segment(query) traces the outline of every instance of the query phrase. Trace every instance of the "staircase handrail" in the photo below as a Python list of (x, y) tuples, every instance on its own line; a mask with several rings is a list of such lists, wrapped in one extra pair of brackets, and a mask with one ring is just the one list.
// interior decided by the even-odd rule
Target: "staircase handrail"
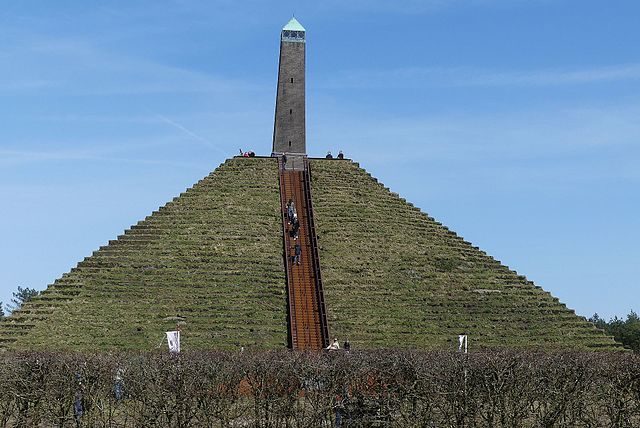
[(287, 287), (288, 319), (290, 342), (291, 348), (295, 348), (297, 342), (297, 338), (295, 330), (293, 327), (293, 319), (294, 315), (293, 308), (294, 303), (291, 298), (292, 280), (290, 273), (291, 269), (290, 263), (289, 240), (287, 234), (287, 219), (285, 214), (286, 204), (286, 184), (284, 178), (285, 169), (281, 157), (278, 157), (279, 181), (280, 191), (281, 207), (282, 225), (284, 253), (285, 276)]
[(328, 323), (326, 313), (326, 306), (324, 298), (323, 287), (319, 258), (319, 251), (315, 226), (311, 193), (310, 178), (310, 165), (306, 156), (304, 160), (303, 178), (305, 190), (305, 200), (307, 212), (308, 225), (310, 233), (310, 237), (313, 263), (314, 275), (316, 283), (316, 297), (318, 302), (318, 306), (323, 344), (323, 348), (329, 345), (329, 336)]

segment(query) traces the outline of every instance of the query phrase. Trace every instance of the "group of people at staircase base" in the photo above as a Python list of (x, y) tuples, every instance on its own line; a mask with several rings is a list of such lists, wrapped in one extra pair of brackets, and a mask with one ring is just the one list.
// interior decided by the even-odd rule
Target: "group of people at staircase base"
[[(337, 159), (341, 159), (340, 160), (344, 159), (344, 155), (342, 151), (343, 150), (340, 150), (337, 156)], [(334, 159), (333, 155), (332, 155), (331, 151), (328, 151), (326, 156), (324, 157), (327, 159)]]
[(290, 198), (287, 204), (287, 215), (288, 225), (290, 226), (289, 233), (290, 237), (294, 239), (295, 244), (293, 250), (292, 263), (295, 263), (296, 265), (300, 265), (301, 251), (301, 247), (298, 241), (300, 225), (299, 222), (297, 212), (294, 201)]
[[(324, 349), (326, 350), (331, 351), (337, 351), (341, 349), (340, 346), (339, 342), (337, 338), (334, 338), (333, 342), (328, 346)], [(343, 347), (342, 349), (347, 352), (351, 351), (351, 346), (349, 340), (347, 340), (343, 343)]]

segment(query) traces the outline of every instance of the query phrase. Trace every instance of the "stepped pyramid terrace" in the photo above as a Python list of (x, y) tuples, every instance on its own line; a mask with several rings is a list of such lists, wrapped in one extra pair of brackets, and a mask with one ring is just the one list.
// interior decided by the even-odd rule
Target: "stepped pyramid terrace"
[[(152, 350), (163, 344), (164, 333), (180, 325), (183, 349), (278, 349), (318, 350), (328, 345), (331, 338), (348, 339), (355, 349), (389, 348), (458, 349), (458, 334), (468, 333), (471, 349), (494, 348), (574, 348), (599, 350), (620, 349), (620, 345), (538, 286), (480, 250), (382, 185), (354, 160), (308, 158), (305, 130), (305, 68), (306, 29), (294, 18), (282, 29), (275, 119), (271, 157), (231, 157), (203, 179), (90, 255), (0, 324), (0, 350)], [(291, 206), (295, 207), (295, 220), (288, 215)]]
[[(182, 321), (184, 349), (278, 348), (287, 346), (287, 300), (283, 250), (283, 234), (278, 189), (278, 161), (273, 158), (235, 158), (227, 161), (204, 179), (83, 261), (0, 325), (0, 338), (4, 347), (18, 349), (152, 349), (162, 341), (163, 333)], [(331, 335), (349, 339), (355, 347), (451, 348), (460, 331), (467, 331), (474, 347), (547, 347), (616, 348), (615, 342), (546, 292), (470, 244), (393, 193), (351, 161), (312, 159), (309, 165), (328, 323)]]

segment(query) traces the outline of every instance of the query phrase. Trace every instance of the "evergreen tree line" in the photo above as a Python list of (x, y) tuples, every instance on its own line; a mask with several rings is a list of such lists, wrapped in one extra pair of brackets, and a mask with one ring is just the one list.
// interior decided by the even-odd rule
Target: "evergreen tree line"
[(41, 293), (35, 289), (27, 287), (24, 288), (18, 285), (17, 291), (12, 293), (13, 297), (9, 305), (4, 305), (2, 301), (0, 301), (0, 319), (6, 316), (5, 307), (9, 313), (14, 311), (20, 309), (22, 305)]
[(615, 340), (621, 343), (627, 348), (631, 349), (636, 352), (640, 352), (640, 318), (637, 313), (632, 310), (627, 316), (625, 320), (616, 316), (608, 322), (602, 318), (596, 313), (588, 320), (593, 323), (598, 327), (602, 329), (609, 335), (613, 336)]

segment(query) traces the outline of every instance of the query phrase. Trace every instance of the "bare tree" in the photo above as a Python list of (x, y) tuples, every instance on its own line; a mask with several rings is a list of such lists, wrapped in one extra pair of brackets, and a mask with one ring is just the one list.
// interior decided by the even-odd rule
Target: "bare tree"
[(107, 353), (85, 354), (34, 352), (0, 354), (0, 427), (50, 426), (55, 427), (90, 426), (101, 427), (185, 427), (216, 426), (287, 427), (336, 426), (339, 420), (341, 427), (496, 427), (500, 428), (559, 427), (640, 427), (640, 356), (632, 353), (499, 351), (464, 354), (449, 352), (401, 351), (375, 351), (316, 353), (301, 353), (283, 350), (264, 352), (195, 352), (172, 355), (165, 353)]

